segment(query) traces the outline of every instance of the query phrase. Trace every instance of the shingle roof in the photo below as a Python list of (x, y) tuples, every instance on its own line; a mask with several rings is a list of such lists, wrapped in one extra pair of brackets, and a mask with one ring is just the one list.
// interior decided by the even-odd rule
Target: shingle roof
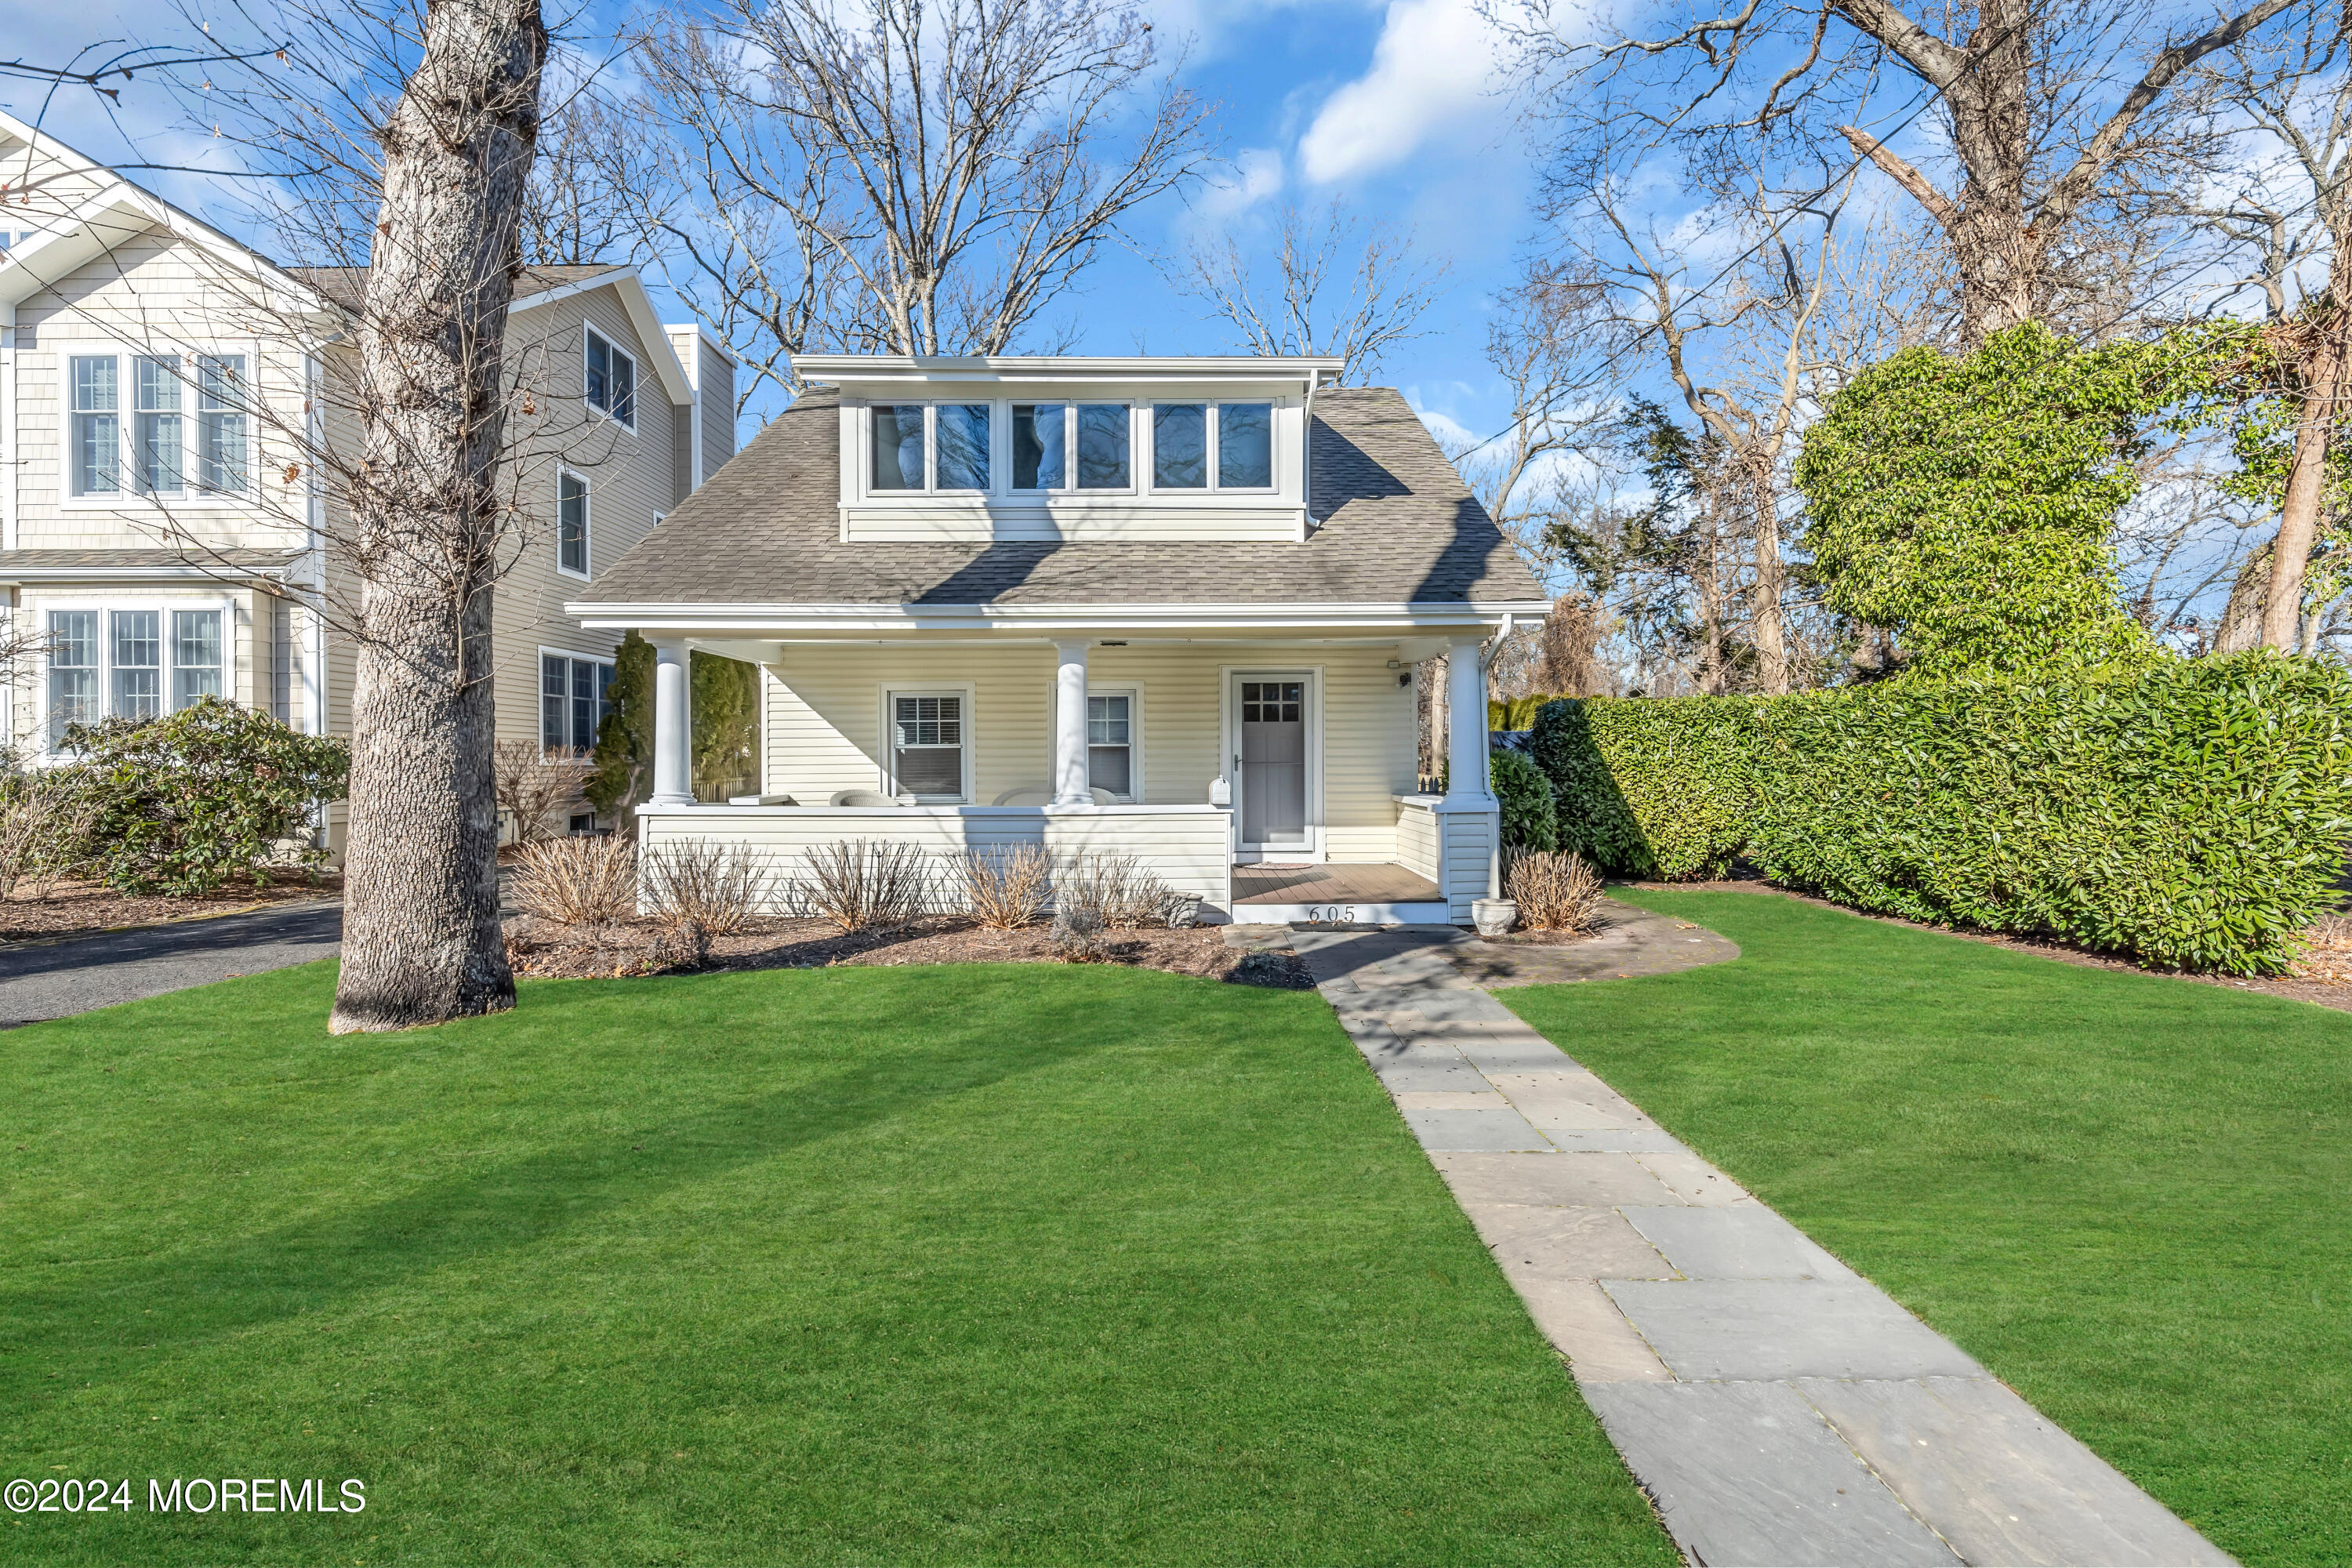
[(1442, 604), (1540, 601), (1544, 595), (1403, 398), (1391, 388), (1318, 390), (1311, 441), (1311, 507), (1320, 524), (1305, 542), (1003, 543), (841, 543), (838, 535), (838, 397), (830, 392), (805, 394), (579, 597), (593, 604)]
[[(526, 267), (516, 279), (513, 299), (519, 302), (539, 293), (604, 274), (627, 270), (621, 264), (587, 264)], [(367, 268), (356, 267), (296, 267), (288, 268), (335, 303), (350, 310), (361, 305)]]
[(131, 570), (191, 568), (230, 574), (274, 571), (292, 565), (304, 554), (300, 550), (222, 549), (194, 547), (187, 549), (142, 547), (138, 548), (44, 549), (0, 551), (0, 582), (17, 572), (89, 569)]

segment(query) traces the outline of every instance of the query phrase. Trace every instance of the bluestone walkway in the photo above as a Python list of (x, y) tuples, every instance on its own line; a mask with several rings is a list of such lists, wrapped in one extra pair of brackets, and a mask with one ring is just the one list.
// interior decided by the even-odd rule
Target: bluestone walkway
[[(1681, 1548), (1696, 1563), (1755, 1565), (2209, 1564), (2232, 1561), (1869, 1282), (1860, 1278), (1515, 1016), (1469, 976), (1513, 969), (1514, 952), (1445, 928), (1297, 931), (1288, 938), (1544, 1332), (1559, 1351)], [(1670, 921), (1653, 929), (1654, 945), (1694, 942), (1692, 927)], [(1631, 949), (1603, 974), (1649, 969)], [(1669, 945), (1664, 967), (1687, 966)]]

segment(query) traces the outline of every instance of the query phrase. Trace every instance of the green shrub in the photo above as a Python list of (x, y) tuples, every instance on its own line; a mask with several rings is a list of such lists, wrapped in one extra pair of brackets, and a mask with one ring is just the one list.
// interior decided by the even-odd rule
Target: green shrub
[(1717, 698), (1553, 704), (1538, 721), (1535, 752), (1555, 783), (1563, 839), (1618, 874), (1701, 876), (1743, 854), (1775, 881), (1877, 913), (2065, 941), (2157, 965), (2242, 973), (2279, 973), (2294, 957), (2297, 934), (2331, 904), (2352, 816), (2352, 675), (2320, 661), (2263, 652), (2042, 679), (1916, 680), (1781, 699)]
[(1562, 848), (1575, 849), (1613, 876), (1672, 879), (1710, 879), (1726, 873), (1744, 843), (1750, 807), (1746, 717), (1758, 700), (1562, 700), (1549, 703), (1537, 716), (1530, 753), (1554, 783)]
[(1554, 793), (1551, 784), (1528, 757), (1517, 752), (1497, 751), (1490, 757), (1490, 781), (1499, 805), (1503, 849), (1552, 851), (1558, 847)]
[(262, 868), (291, 840), (304, 841), (289, 851), (299, 862), (315, 867), (324, 851), (307, 843), (313, 804), (343, 796), (350, 763), (349, 745), (340, 739), (298, 734), (267, 714), (210, 696), (172, 715), (150, 720), (112, 719), (67, 729), (64, 746), (77, 757), (71, 767), (94, 806), (80, 859), (88, 872), (121, 893), (189, 895), (209, 892), (237, 875), (266, 882)]

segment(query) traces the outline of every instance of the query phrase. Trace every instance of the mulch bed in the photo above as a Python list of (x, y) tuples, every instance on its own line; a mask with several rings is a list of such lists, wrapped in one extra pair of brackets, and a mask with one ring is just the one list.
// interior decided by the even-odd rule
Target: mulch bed
[(60, 881), (41, 900), (23, 887), (0, 901), (0, 945), (102, 930), (147, 925), (227, 913), (258, 905), (337, 898), (341, 894), (341, 873), (323, 872), (315, 878), (299, 871), (278, 874), (268, 886), (257, 888), (250, 880), (233, 881), (210, 894), (192, 897), (142, 897), (122, 895), (102, 885)]
[(1779, 894), (1843, 913), (1995, 946), (2081, 966), (2119, 970), (2279, 996), (2352, 1013), (2352, 938), (2337, 936), (2333, 922), (2315, 931), (2313, 950), (2289, 976), (2277, 978), (2232, 976), (2151, 968), (2067, 943), (1922, 922), (1862, 910), (1771, 884), (1757, 877), (1727, 880), (1676, 882), (1632, 882), (1623, 886), (1662, 891), (1725, 891)]
[[(713, 939), (703, 972), (854, 964), (880, 965), (1018, 962), (1064, 962), (1053, 952), (1045, 925), (991, 931), (960, 917), (929, 917), (901, 928), (844, 934), (825, 921), (804, 919), (764, 919), (740, 933)], [(508, 922), (509, 959), (519, 976), (572, 978), (613, 977), (683, 972), (692, 967), (664, 950), (658, 928), (651, 921), (633, 921), (592, 933), (525, 918)], [(1283, 989), (1312, 989), (1313, 982), (1294, 952), (1285, 949), (1249, 952), (1228, 945), (1216, 928), (1112, 930), (1102, 936), (1104, 962), (1234, 983)]]

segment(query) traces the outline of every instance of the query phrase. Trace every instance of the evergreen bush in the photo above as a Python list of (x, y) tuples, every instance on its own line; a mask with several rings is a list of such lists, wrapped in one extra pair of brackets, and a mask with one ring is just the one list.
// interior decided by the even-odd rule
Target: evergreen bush
[(2042, 678), (1919, 679), (1792, 697), (1561, 701), (1539, 714), (1532, 751), (1556, 785), (1562, 839), (1618, 876), (1706, 877), (1742, 854), (1777, 882), (1861, 909), (1928, 921), (2067, 941), (2154, 965), (2252, 974), (2281, 973), (2295, 954), (2298, 933), (2333, 903), (2352, 810), (2352, 674), (2318, 660), (2260, 652)]
[(1500, 808), (1502, 847), (1507, 851), (1553, 851), (1558, 847), (1554, 790), (1549, 781), (1529, 758), (1517, 752), (1498, 751), (1490, 756), (1490, 782)]
[(186, 896), (210, 892), (236, 876), (265, 883), (264, 867), (274, 860), (315, 867), (325, 852), (309, 839), (314, 805), (343, 797), (350, 764), (349, 744), (341, 739), (297, 733), (265, 713), (212, 696), (168, 716), (141, 720), (117, 718), (67, 728), (63, 745), (76, 758), (70, 767), (90, 806), (86, 839), (77, 857), (86, 873), (123, 893)]

